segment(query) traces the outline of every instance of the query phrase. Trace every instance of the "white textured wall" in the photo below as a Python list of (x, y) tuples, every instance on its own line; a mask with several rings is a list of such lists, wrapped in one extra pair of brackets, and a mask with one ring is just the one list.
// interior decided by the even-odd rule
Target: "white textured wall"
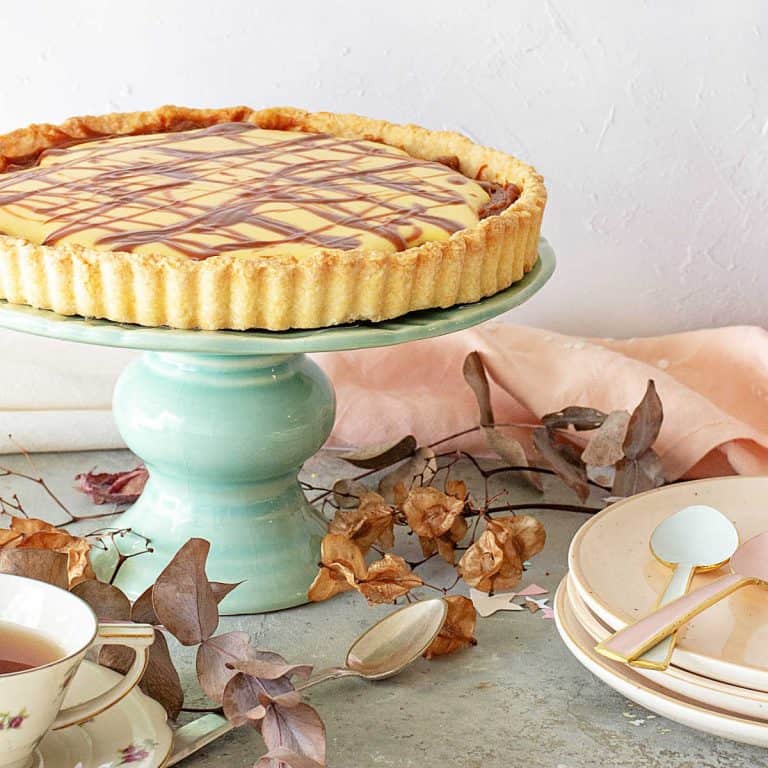
[(766, 322), (765, 296), (768, 286), (768, 7), (765, 2), (633, 2), (538, 0), (388, 0), (381, 2), (315, 0), (218, 2), (139, 0), (120, 2), (4, 2), (0, 7), (0, 130), (36, 121), (59, 120), (71, 114), (145, 108), (168, 102), (204, 106), (244, 103), (256, 106), (278, 104), (346, 111), (461, 131), (481, 142), (513, 152), (537, 166), (547, 179), (550, 195), (544, 229), (559, 253), (558, 275), (537, 299), (513, 315), (515, 319), (581, 334), (636, 335), (713, 325)]

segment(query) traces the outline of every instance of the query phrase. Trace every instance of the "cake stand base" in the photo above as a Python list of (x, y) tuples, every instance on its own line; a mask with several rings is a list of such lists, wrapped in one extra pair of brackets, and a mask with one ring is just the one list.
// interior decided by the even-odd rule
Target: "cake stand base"
[[(153, 551), (127, 560), (122, 564), (114, 583), (134, 600), (154, 580), (183, 542), (195, 536), (212, 542), (214, 558), (209, 568), (211, 580), (243, 582), (225, 601), (225, 613), (263, 612), (305, 603), (307, 588), (316, 573), (325, 521), (307, 502), (296, 478), (301, 465), (324, 444), (334, 424), (335, 402), (331, 383), (319, 367), (303, 354), (239, 356), (146, 352), (129, 366), (119, 380), (114, 396), (114, 414), (120, 431), (130, 449), (145, 461), (150, 476), (142, 496), (113, 526), (131, 529), (150, 539)], [(122, 554), (145, 550), (144, 542), (128, 535), (118, 541)], [(95, 553), (94, 568), (105, 571), (114, 560), (114, 553)]]
[[(71, 341), (146, 350), (121, 376), (113, 398), (116, 421), (127, 444), (147, 465), (150, 477), (141, 498), (112, 525), (133, 530), (106, 551), (91, 551), (97, 575), (110, 577), (120, 554), (137, 554), (122, 562), (115, 582), (133, 599), (148, 587), (187, 539), (201, 536), (211, 543), (206, 573), (212, 581), (244, 582), (219, 604), (222, 614), (253, 613), (285, 608), (306, 602), (306, 592), (317, 571), (319, 545), (327, 524), (308, 504), (296, 479), (302, 463), (320, 448), (331, 431), (334, 417), (334, 398), (330, 381), (304, 353), (381, 347), (447, 334), (474, 326), (525, 302), (546, 283), (554, 270), (556, 257), (544, 239), (539, 244), (539, 259), (530, 272), (506, 290), (475, 303), (413, 313), (391, 321), (282, 332), (193, 331), (138, 326), (64, 315), (0, 301), (0, 327)], [(151, 541), (152, 552), (146, 552), (146, 538)]]

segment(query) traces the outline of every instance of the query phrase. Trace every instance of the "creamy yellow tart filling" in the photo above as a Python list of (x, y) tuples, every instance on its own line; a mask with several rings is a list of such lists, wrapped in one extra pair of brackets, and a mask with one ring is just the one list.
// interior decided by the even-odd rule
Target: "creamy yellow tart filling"
[(151, 111), (71, 118), (60, 125), (34, 125), (0, 136), (0, 299), (66, 314), (185, 329), (264, 329), (313, 328), (363, 320), (375, 322), (418, 310), (477, 301), (507, 288), (535, 266), (546, 191), (537, 171), (510, 155), (478, 145), (459, 134), (328, 112), (312, 113), (288, 107), (254, 110), (244, 107), (203, 110), (170, 106)]
[(320, 247), (345, 250), (400, 251), (430, 241), (443, 241), (455, 232), (479, 223), (479, 212), (490, 200), (484, 188), (443, 164), (415, 159), (402, 150), (369, 141), (262, 129), (244, 123), (226, 123), (195, 131), (103, 139), (45, 151), (33, 167), (0, 177), (0, 231), (43, 245), (76, 244), (96, 249), (185, 256), (200, 259), (226, 253), (238, 256), (277, 254), (300, 256)]

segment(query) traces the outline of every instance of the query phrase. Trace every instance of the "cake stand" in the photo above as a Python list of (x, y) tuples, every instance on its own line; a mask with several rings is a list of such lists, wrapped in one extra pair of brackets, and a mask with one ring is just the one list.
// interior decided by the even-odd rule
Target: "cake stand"
[[(210, 580), (244, 583), (221, 603), (222, 614), (255, 613), (291, 607), (306, 602), (306, 590), (316, 574), (325, 520), (307, 501), (296, 478), (302, 464), (324, 444), (334, 424), (335, 400), (331, 381), (305, 353), (381, 347), (447, 334), (473, 326), (523, 303), (544, 285), (554, 271), (555, 259), (551, 247), (542, 239), (537, 263), (524, 279), (499, 294), (470, 305), (412, 313), (392, 321), (283, 332), (192, 331), (145, 327), (68, 316), (0, 301), (0, 327), (70, 341), (143, 350), (143, 354), (127, 366), (114, 389), (115, 421), (128, 447), (145, 462), (150, 476), (141, 498), (115, 521), (115, 527), (128, 528), (150, 539), (153, 551), (124, 561), (116, 582), (133, 600), (151, 584), (181, 545), (191, 537), (202, 537), (212, 542), (207, 569)], [(104, 573), (116, 559), (116, 552), (94, 552), (94, 568)], [(146, 548), (144, 542), (130, 536), (119, 540), (123, 554)]]

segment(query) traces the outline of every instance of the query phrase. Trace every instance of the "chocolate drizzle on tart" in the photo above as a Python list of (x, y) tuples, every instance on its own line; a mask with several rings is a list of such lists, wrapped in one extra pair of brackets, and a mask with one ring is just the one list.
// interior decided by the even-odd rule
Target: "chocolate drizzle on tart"
[(153, 111), (72, 117), (60, 124), (36, 124), (0, 136), (0, 300), (75, 315), (157, 327), (216, 330), (316, 328), (363, 320), (377, 322), (418, 310), (475, 302), (507, 288), (535, 267), (546, 191), (540, 174), (509, 154), (477, 145), (465, 136), (358, 116), (280, 107), (256, 110), (241, 106), (205, 110), (167, 105)]
[[(330, 249), (351, 250), (365, 245), (364, 235), (372, 233), (389, 244), (390, 250), (401, 251), (428, 240), (443, 239), (484, 217), (500, 212), (520, 196), (518, 187), (472, 181), (458, 172), (458, 157), (438, 158), (434, 162), (418, 159), (384, 144), (317, 133), (268, 131), (243, 123), (224, 123), (193, 131), (94, 140), (48, 149), (28, 169), (0, 176), (0, 222), (27, 235), (30, 220), (38, 222), (43, 246), (84, 240), (97, 249), (132, 252), (160, 245), (196, 261), (224, 253), (272, 249), (299, 244)], [(295, 210), (301, 211), (301, 222), (296, 221)]]

